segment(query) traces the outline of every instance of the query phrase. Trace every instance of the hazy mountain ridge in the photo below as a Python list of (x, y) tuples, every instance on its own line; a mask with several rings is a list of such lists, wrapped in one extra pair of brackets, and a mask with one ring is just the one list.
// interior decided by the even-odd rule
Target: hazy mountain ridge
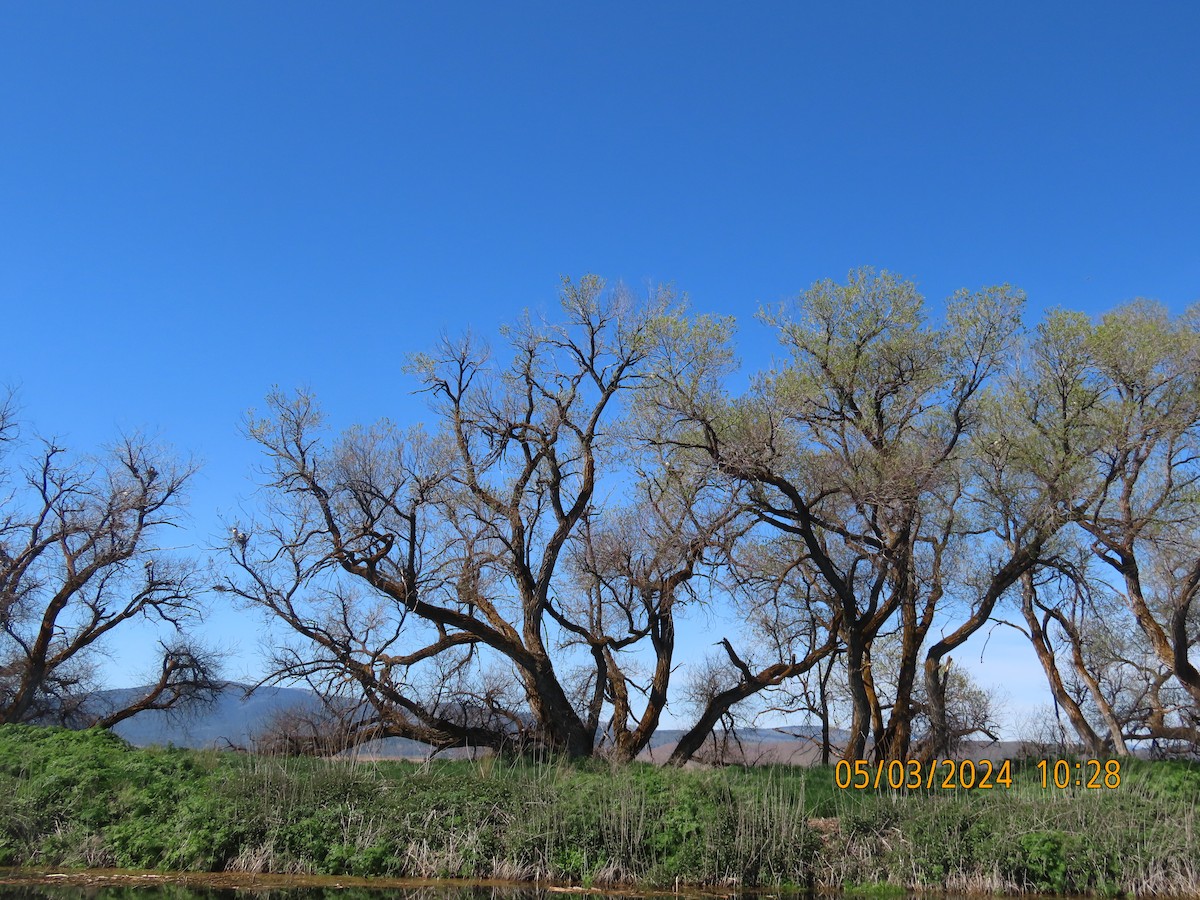
[[(248, 693), (249, 686), (229, 681), (213, 701), (195, 705), (179, 710), (158, 711), (153, 710), (140, 713), (116, 725), (112, 730), (135, 746), (166, 745), (193, 748), (211, 748), (248, 747), (271, 717), (282, 710), (298, 707), (316, 708), (318, 701), (313, 693), (305, 689), (265, 686)], [(143, 693), (144, 689), (130, 688), (102, 692), (101, 697), (115, 706)]]

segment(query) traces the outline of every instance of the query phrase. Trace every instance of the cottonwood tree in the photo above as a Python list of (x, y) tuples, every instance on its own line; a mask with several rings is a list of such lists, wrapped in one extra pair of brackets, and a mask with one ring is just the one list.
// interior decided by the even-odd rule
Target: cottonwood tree
[(1161, 306), (1141, 301), (1105, 315), (1085, 336), (1094, 363), (1084, 384), (1100, 396), (1095, 425), (1101, 435), (1090, 461), (1097, 490), (1092, 499), (1074, 508), (1074, 521), (1093, 541), (1095, 556), (1121, 580), (1125, 600), (1155, 655), (1192, 700), (1191, 721), (1181, 729), (1171, 729), (1164, 720), (1154, 725), (1165, 736), (1200, 742), (1200, 676), (1192, 652), (1200, 637), (1200, 618), (1194, 613), (1200, 586), (1200, 340), (1197, 309), (1175, 320)]
[[(510, 357), (497, 363), (475, 339), (445, 340), (434, 352), (415, 357), (409, 369), (429, 397), (437, 428), (403, 434), (390, 424), (352, 430), (330, 445), (322, 439), (320, 415), (310, 396), (270, 398), (271, 415), (251, 420), (249, 432), (267, 452), (273, 501), (259, 523), (235, 526), (229, 546), (234, 570), (221, 586), (280, 620), (295, 639), (276, 653), (273, 677), (321, 679), (331, 688), (353, 683), (372, 710), (355, 732), (363, 738), (400, 735), (440, 747), (542, 748), (585, 757), (599, 744), (605, 709), (612, 709), (610, 738), (622, 756), (634, 754), (648, 739), (664, 702), (673, 643), (672, 613), (702, 557), (712, 528), (693, 517), (689, 499), (672, 491), (700, 489), (667, 475), (622, 514), (605, 506), (598, 492), (607, 477), (617, 486), (630, 453), (617, 426), (628, 400), (654, 365), (659, 330), (672, 319), (673, 296), (661, 290), (644, 303), (589, 276), (562, 288), (563, 321), (547, 322), (528, 316), (506, 330)], [(654, 663), (641, 720), (633, 721), (633, 680), (620, 655), (645, 640), (652, 642)], [(631, 514), (648, 527), (631, 529)]]
[(1109, 584), (1091, 548), (1079, 543), (1074, 560), (1058, 557), (1022, 577), (1020, 604), (1025, 626), (1015, 625), (1030, 640), (1047, 677), (1056, 713), (1067, 718), (1080, 744), (1091, 755), (1128, 755), (1137, 742), (1163, 750), (1195, 748), (1194, 702), (1153, 651), (1121, 592)]
[(733, 730), (738, 705), (806, 675), (838, 650), (839, 612), (823, 585), (789, 550), (787, 539), (769, 540), (744, 540), (729, 546), (730, 556), (724, 567), (728, 598), (747, 627), (737, 646), (728, 636), (718, 641), (720, 656), (709, 660), (693, 680), (690, 701), (697, 711), (695, 723), (680, 737), (667, 762), (681, 766), (698, 753), (715, 729), (722, 725), (727, 733)]
[[(95, 459), (73, 457), (55, 439), (18, 443), (11, 403), (0, 412), (0, 449), (25, 457), (19, 462), (3, 457), (0, 526), (0, 723), (29, 722), (109, 726), (144, 710), (171, 708), (213, 695), (219, 688), (215, 657), (188, 638), (186, 628), (199, 614), (202, 589), (194, 562), (176, 556), (160, 547), (179, 517), (182, 492), (194, 469), (138, 437), (125, 438), (106, 455)], [(159, 621), (174, 627), (175, 637), (161, 644), (155, 681), (117, 706), (99, 701), (93, 663), (109, 633), (138, 620)]]
[[(1069, 674), (1061, 669), (1056, 652), (1059, 633), (1064, 626), (1073, 631), (1083, 609), (1077, 601), (1064, 617), (1063, 603), (1050, 600), (1067, 596), (1059, 589), (1069, 582), (1086, 589), (1087, 550), (1062, 526), (1095, 489), (1087, 478), (1087, 458), (1095, 449), (1092, 422), (1098, 397), (1095, 391), (1084, 389), (1081, 380), (1091, 362), (1080, 340), (1082, 317), (1055, 311), (1042, 321), (1022, 354), (1020, 364), (1010, 370), (985, 414), (986, 428), (981, 432), (973, 465), (983, 486), (980, 518), (991, 525), (993, 533), (1006, 544), (1040, 521), (1047, 538), (1036, 543), (1037, 565), (1021, 572), (1015, 602), (1024, 624), (1007, 622), (1029, 638), (1044, 670), (1057, 710), (1064, 711), (1088, 747), (1099, 747), (1102, 740), (1085, 718), (1080, 699), (1068, 690)], [(982, 612), (996, 615), (997, 603)]]
[(780, 686), (765, 708), (765, 713), (776, 717), (781, 716), (791, 719), (799, 715), (809, 722), (815, 719), (819, 724), (819, 736), (807, 732), (795, 736), (819, 748), (821, 765), (830, 765), (835, 747), (834, 728), (841, 728), (843, 697), (849, 695), (844, 689), (844, 668), (839, 665), (840, 657), (836, 649), (810, 671)]
[[(959, 750), (964, 741), (984, 738), (993, 743), (1000, 741), (1000, 705), (993, 690), (976, 682), (962, 666), (950, 665), (943, 671), (940, 683), (944, 686), (945, 727), (947, 734), (945, 748), (938, 752), (953, 753)], [(918, 707), (921, 711), (916, 718), (916, 730), (928, 729), (932, 733), (932, 723), (927, 722), (929, 706), (920, 702), (923, 698), (918, 694)]]
[[(923, 300), (911, 282), (865, 268), (851, 273), (847, 283), (819, 282), (792, 304), (764, 313), (790, 355), (784, 365), (760, 374), (750, 393), (734, 400), (718, 388), (697, 391), (687, 379), (661, 379), (657, 396), (662, 441), (682, 452), (698, 453), (743, 487), (762, 528), (789, 537), (795, 558), (832, 605), (836, 634), (846, 663), (853, 714), (846, 757), (862, 757), (869, 737), (879, 757), (905, 757), (909, 749), (921, 650), (938, 614), (950, 605), (953, 570), (947, 563), (972, 548), (975, 527), (961, 512), (973, 487), (966, 465), (971, 437), (978, 428), (985, 388), (1007, 362), (1019, 321), (1021, 294), (1006, 286), (956, 294), (948, 303), (945, 325), (933, 328), (924, 319)], [(1029, 538), (1002, 549), (988, 562), (987, 578), (974, 584), (967, 623), (940, 652), (969, 636), (988, 619), (985, 610), (1035, 558)], [(900, 646), (894, 694), (885, 708), (876, 686), (870, 651), (876, 636), (894, 620)], [(719, 359), (721, 335), (699, 334), (697, 358)]]
[(963, 527), (958, 531), (954, 556), (956, 591), (965, 614), (943, 626), (941, 636), (926, 648), (923, 675), (929, 728), (918, 750), (926, 759), (947, 753), (954, 738), (954, 726), (945, 707), (947, 701), (943, 674), (951, 653), (995, 619), (999, 607), (1037, 567), (1063, 562), (1062, 530), (1070, 517), (1070, 505), (1085, 489), (1080, 480), (1079, 450), (1070, 436), (1088, 401), (1065, 388), (1066, 375), (1078, 362), (1052, 326), (1041, 325), (1033, 342), (1010, 347), (1014, 360), (989, 389), (978, 408), (976, 423), (964, 448), (961, 470)]
[(1016, 522), (1040, 506), (1031, 501), (1029, 483), (1039, 484), (1056, 517), (1072, 524), (1041, 548), (1037, 570), (1022, 573), (1018, 604), (1024, 624), (1017, 626), (1031, 639), (1057, 705), (1088, 750), (1125, 753), (1131, 739), (1195, 743), (1198, 686), (1191, 654), (1200, 634), (1195, 595), (1200, 578), (1200, 518), (1197, 511), (1197, 427), (1200, 422), (1200, 346), (1193, 312), (1175, 319), (1155, 303), (1137, 302), (1093, 321), (1078, 312), (1054, 311), (1038, 326), (1028, 362), (1003, 393), (988, 456), (995, 467), (995, 519)]
[[(629, 761), (648, 746), (669, 699), (671, 680), (679, 661), (675, 659), (676, 622), (680, 609), (702, 600), (695, 582), (708, 579), (736, 538), (741, 510), (721, 486), (712, 485), (709, 470), (653, 453), (649, 461), (632, 468), (632, 483), (623, 490), (633, 500), (603, 514), (590, 513), (572, 542), (571, 565), (577, 589), (549, 610), (563, 632), (565, 646), (575, 645), (587, 651), (593, 664), (580, 668), (577, 704), (586, 709), (590, 728), (601, 727), (601, 739), (612, 758)], [(604, 710), (611, 710), (606, 724), (600, 720)]]
[[(1116, 699), (1129, 686), (1136, 658), (1143, 663), (1147, 656), (1129, 647), (1118, 650), (1118, 644), (1131, 634), (1136, 636), (1136, 626), (1122, 605), (1111, 597), (1102, 582), (1086, 573), (1090, 548), (1077, 547), (1073, 558), (1064, 553), (1022, 576), (1018, 603), (1025, 626), (1015, 625), (1030, 640), (1046, 676), (1057, 715), (1065, 715), (1084, 749), (1093, 756), (1108, 754), (1126, 755), (1131, 711)], [(1122, 661), (1117, 654), (1133, 652)]]
[[(1121, 752), (1130, 738), (1197, 743), (1200, 685), (1193, 653), (1200, 636), (1196, 595), (1200, 585), (1200, 442), (1200, 343), (1195, 310), (1173, 319), (1162, 306), (1142, 301), (1118, 309), (1093, 322), (1081, 314), (1055, 311), (1040, 328), (1044, 400), (1036, 416), (1019, 416), (1038, 427), (1033, 454), (1054, 458), (1066, 474), (1059, 504), (1074, 526), (1073, 553), (1046, 559), (1045, 573), (1023, 585), (1024, 619), (1056, 697), (1086, 746), (1102, 741)], [(1053, 645), (1057, 643), (1084, 689), (1077, 699), (1067, 695)], [(1111, 584), (1129, 617), (1098, 614), (1099, 599), (1111, 592)], [(1132, 627), (1140, 640), (1132, 644), (1117, 620)], [(1085, 700), (1099, 716), (1095, 725), (1085, 716)]]

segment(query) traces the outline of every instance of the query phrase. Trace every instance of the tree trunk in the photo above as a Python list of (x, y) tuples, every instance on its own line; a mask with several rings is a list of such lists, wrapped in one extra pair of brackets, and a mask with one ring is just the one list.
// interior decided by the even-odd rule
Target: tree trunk
[(1021, 577), (1022, 587), (1022, 612), (1030, 631), (1030, 638), (1043, 669), (1046, 674), (1051, 692), (1059, 707), (1064, 709), (1082, 743), (1094, 755), (1103, 754), (1103, 741), (1087, 721), (1082, 711), (1066, 690), (1053, 651), (1049, 645), (1048, 639), (1034, 608), (1036, 592), (1032, 573), (1027, 572)]
[(849, 761), (865, 758), (867, 738), (872, 718), (872, 708), (869, 700), (864, 665), (869, 667), (869, 662), (864, 661), (865, 649), (860, 637), (847, 638), (847, 649), (848, 685), (850, 690), (853, 713), (849, 739), (841, 757)]

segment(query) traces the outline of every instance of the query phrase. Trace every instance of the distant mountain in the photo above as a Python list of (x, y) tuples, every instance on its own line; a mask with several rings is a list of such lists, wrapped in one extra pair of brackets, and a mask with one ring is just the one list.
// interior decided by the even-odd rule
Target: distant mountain
[[(192, 748), (250, 748), (255, 736), (276, 713), (289, 709), (318, 709), (320, 700), (311, 691), (295, 688), (261, 687), (248, 694), (246, 685), (229, 681), (213, 702), (184, 711), (146, 711), (119, 724), (112, 730), (135, 746), (168, 745)], [(743, 728), (736, 733), (744, 751), (736, 756), (747, 761), (798, 761), (811, 755), (810, 748), (819, 743), (819, 728), (806, 726), (789, 726), (778, 728)], [(358, 749), (364, 755), (383, 758), (426, 758), (429, 753), (429, 746), (411, 740), (394, 738), (370, 743)], [(663, 761), (685, 732), (678, 729), (659, 729), (652, 738), (649, 749), (642, 757)], [(115, 707), (143, 694), (145, 689), (131, 688), (102, 692), (100, 700)], [(845, 733), (837, 732), (831, 736), (835, 742), (843, 738)], [(447, 756), (465, 755), (469, 750), (443, 754)]]
[[(118, 724), (112, 730), (136, 746), (165, 745), (194, 748), (209, 748), (248, 747), (254, 734), (277, 712), (293, 708), (317, 708), (318, 700), (311, 691), (296, 688), (262, 687), (247, 696), (248, 686), (229, 681), (213, 702), (180, 711), (149, 711), (138, 714)], [(114, 706), (122, 705), (143, 694), (145, 689), (133, 688), (103, 692), (102, 697)]]

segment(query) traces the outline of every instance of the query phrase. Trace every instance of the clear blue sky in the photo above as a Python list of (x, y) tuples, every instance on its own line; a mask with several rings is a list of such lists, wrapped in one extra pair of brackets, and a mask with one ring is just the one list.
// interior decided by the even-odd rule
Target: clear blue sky
[[(865, 263), (914, 277), (933, 301), (960, 287), (1009, 281), (1027, 290), (1034, 310), (1057, 304), (1096, 312), (1141, 294), (1180, 308), (1200, 297), (1200, 5), (1192, 3), (283, 3), (25, 3), (0, 6), (0, 295), (5, 337), (0, 382), (18, 388), (26, 419), (86, 450), (123, 429), (147, 428), (206, 462), (191, 502), (198, 542), (208, 539), (249, 488), (253, 454), (235, 424), (273, 386), (312, 385), (337, 422), (421, 416), (400, 368), (405, 355), (470, 324), (486, 332), (527, 306), (553, 306), (558, 276), (592, 271), (633, 284), (671, 280), (701, 309), (743, 318), (742, 356), (751, 368), (765, 362), (771, 343), (748, 319), (756, 308)], [(221, 613), (211, 627), (253, 666), (253, 643)]]

